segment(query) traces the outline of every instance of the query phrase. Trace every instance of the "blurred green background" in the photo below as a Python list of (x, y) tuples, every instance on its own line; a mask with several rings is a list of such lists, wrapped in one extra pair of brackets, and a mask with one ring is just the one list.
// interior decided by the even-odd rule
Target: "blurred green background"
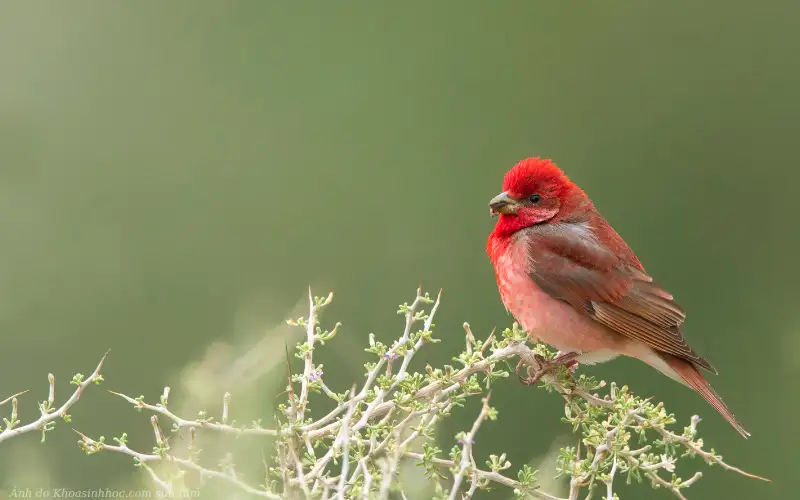
[[(296, 341), (280, 324), (289, 315), (301, 314), (307, 284), (319, 294), (337, 293), (326, 319), (345, 323), (340, 337), (322, 352), (328, 384), (342, 390), (360, 377), (368, 332), (388, 342), (402, 331), (395, 305), (411, 299), (419, 282), (432, 292), (444, 288), (437, 333), (447, 341), (419, 354), (423, 362), (446, 364), (462, 345), (464, 320), (481, 336), (512, 323), (498, 297), (484, 245), (493, 222), (485, 203), (498, 192), (504, 172), (522, 157), (552, 157), (589, 194), (654, 275), (688, 309), (687, 337), (722, 373), (711, 381), (754, 436), (745, 442), (697, 396), (637, 361), (623, 359), (585, 370), (665, 401), (683, 422), (700, 412), (703, 437), (732, 463), (775, 480), (771, 486), (696, 463), (706, 476), (688, 492), (691, 498), (790, 498), (798, 444), (795, 421), (800, 350), (795, 257), (800, 253), (797, 134), (800, 115), (800, 8), (796, 2), (631, 2), (572, 4), (533, 2), (21, 2), (1, 1), (0, 6), (0, 396), (31, 388), (21, 399), (23, 421), (37, 417), (35, 400), (46, 397), (46, 373), (54, 372), (62, 401), (75, 371), (89, 372), (107, 348), (106, 383), (74, 407), (72, 426), (97, 436), (130, 433), (132, 444), (148, 452), (153, 438), (146, 418), (104, 391), (110, 388), (156, 401), (164, 385), (173, 385), (173, 399), (203, 393), (203, 388), (233, 391), (235, 409), (269, 417), (274, 394), (283, 387), (283, 340)], [(147, 479), (125, 456), (84, 456), (73, 444), (76, 438), (62, 422), (42, 446), (35, 434), (0, 444), (0, 488), (51, 486), (85, 488)], [(508, 381), (493, 391), (501, 422), (483, 425), (475, 452), (507, 452), (514, 465), (541, 459), (552, 446), (573, 445), (558, 397)], [(440, 429), (444, 441), (473, 422), (475, 407), (468, 407)], [(669, 498), (669, 494), (642, 486), (620, 491), (622, 498)], [(217, 412), (221, 393), (214, 392), (206, 408)], [(185, 402), (191, 414), (200, 402)]]

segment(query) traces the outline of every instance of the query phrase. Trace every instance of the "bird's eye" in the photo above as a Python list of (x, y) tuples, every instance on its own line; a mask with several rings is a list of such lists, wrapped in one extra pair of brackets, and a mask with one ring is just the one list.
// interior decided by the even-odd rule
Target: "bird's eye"
[(532, 203), (538, 203), (540, 200), (540, 195), (536, 194), (532, 194), (528, 199), (529, 202)]

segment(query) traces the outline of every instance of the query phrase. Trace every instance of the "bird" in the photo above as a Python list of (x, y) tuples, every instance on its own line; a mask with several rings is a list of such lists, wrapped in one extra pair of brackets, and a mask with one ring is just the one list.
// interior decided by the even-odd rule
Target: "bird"
[(487, 252), (494, 269), (501, 299), (506, 309), (526, 332), (531, 341), (541, 341), (556, 348), (559, 352), (552, 365), (577, 363), (590, 365), (608, 361), (621, 355), (636, 358), (698, 393), (744, 438), (750, 436), (709, 383), (703, 373), (718, 373), (711, 363), (688, 345), (682, 329), (687, 314), (670, 293), (651, 278), (635, 254), (597, 209), (587, 194), (566, 176), (552, 160), (533, 157), (520, 160), (503, 177), (502, 192), (489, 201), (490, 214), (498, 220), (488, 238)]

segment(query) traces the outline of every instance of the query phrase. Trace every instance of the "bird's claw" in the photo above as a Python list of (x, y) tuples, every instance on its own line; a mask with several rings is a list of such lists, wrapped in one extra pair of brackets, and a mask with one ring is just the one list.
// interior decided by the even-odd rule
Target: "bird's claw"
[[(530, 377), (529, 372), (530, 367), (527, 365), (523, 359), (520, 359), (516, 367), (515, 371), (518, 377), (520, 383), (524, 385), (530, 385), (528, 381)], [(522, 372), (523, 368), (525, 368), (525, 373)]]
[(573, 352), (564, 353), (561, 351), (557, 351), (555, 359), (550, 363), (554, 363), (558, 365), (564, 365), (570, 372), (574, 372), (577, 370), (579, 363), (576, 358), (579, 356), (579, 353)]
[[(534, 385), (547, 373), (555, 367), (551, 364), (540, 355), (534, 354), (534, 359), (538, 365), (538, 369), (530, 365), (526, 364), (524, 360), (520, 359), (519, 363), (517, 364), (516, 371), (520, 381), (524, 385)], [(523, 367), (525, 368), (525, 375), (521, 374), (520, 372)]]
[[(576, 359), (580, 354), (576, 352), (563, 353), (559, 351), (554, 359), (549, 361), (545, 359), (540, 355), (534, 353), (534, 358), (539, 368), (537, 369), (530, 365), (526, 365), (525, 361), (521, 358), (517, 365), (516, 371), (521, 383), (525, 385), (535, 385), (542, 377), (558, 367), (563, 365), (568, 369), (571, 375), (577, 368), (579, 364)], [(520, 371), (524, 365), (526, 369), (524, 378)]]

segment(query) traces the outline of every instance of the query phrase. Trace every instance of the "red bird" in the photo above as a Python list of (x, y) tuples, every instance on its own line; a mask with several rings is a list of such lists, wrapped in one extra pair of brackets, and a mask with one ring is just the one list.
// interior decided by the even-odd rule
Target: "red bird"
[(556, 358), (556, 364), (575, 360), (586, 365), (601, 362), (623, 355), (637, 358), (697, 392), (744, 437), (749, 436), (704, 377), (701, 370), (717, 373), (709, 361), (697, 354), (687, 343), (681, 331), (686, 314), (669, 293), (653, 282), (634, 253), (596, 209), (589, 197), (552, 162), (535, 157), (522, 160), (505, 174), (503, 192), (489, 202), (490, 213), (499, 219), (488, 240), (487, 251), (494, 267), (502, 302), (534, 341), (540, 340), (555, 347), (565, 354)]

